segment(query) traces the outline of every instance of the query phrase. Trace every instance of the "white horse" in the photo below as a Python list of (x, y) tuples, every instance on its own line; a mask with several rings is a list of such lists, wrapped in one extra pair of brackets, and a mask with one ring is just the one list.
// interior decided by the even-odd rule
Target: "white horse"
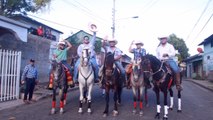
[(80, 95), (79, 108), (78, 112), (81, 113), (83, 113), (83, 111), (82, 107), (84, 99), (85, 99), (88, 104), (88, 108), (87, 112), (90, 113), (92, 112), (91, 107), (91, 94), (94, 81), (94, 73), (91, 62), (90, 61), (90, 53), (91, 53), (89, 49), (88, 48), (84, 48), (86, 49), (83, 49), (81, 58), (80, 59), (80, 63), (78, 77), (79, 85)]

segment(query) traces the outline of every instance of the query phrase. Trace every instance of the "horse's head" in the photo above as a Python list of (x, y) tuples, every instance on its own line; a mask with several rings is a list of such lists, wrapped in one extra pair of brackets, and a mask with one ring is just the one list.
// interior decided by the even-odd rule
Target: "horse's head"
[(110, 52), (108, 52), (105, 57), (105, 66), (104, 64), (105, 68), (105, 75), (107, 76), (111, 76), (113, 71), (114, 58), (114, 54)]
[(145, 55), (147, 56), (143, 56), (142, 59), (141, 66), (142, 64), (143, 71), (145, 76), (149, 78), (151, 76), (152, 70), (152, 66), (149, 55)]
[(53, 74), (55, 82), (56, 81), (58, 81), (63, 73), (63, 67), (61, 61), (59, 64), (57, 61), (53, 60), (52, 62), (51, 60), (51, 67), (52, 65), (51, 72)]
[(143, 73), (141, 65), (141, 61), (142, 62), (141, 58), (134, 60), (133, 63), (133, 68), (132, 66), (133, 71), (131, 72), (133, 72), (133, 76), (134, 80), (138, 80), (139, 78)]
[(81, 61), (81, 65), (84, 66), (88, 66), (90, 60), (90, 56), (91, 52), (89, 48), (84, 48), (82, 51)]

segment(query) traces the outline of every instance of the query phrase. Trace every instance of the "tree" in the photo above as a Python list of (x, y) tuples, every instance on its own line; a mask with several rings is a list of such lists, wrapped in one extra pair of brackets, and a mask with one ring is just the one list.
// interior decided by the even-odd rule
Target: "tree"
[(169, 37), (168, 43), (172, 44), (173, 46), (174, 44), (174, 48), (180, 53), (178, 56), (178, 61), (183, 61), (181, 60), (185, 59), (191, 55), (188, 53), (189, 50), (186, 45), (184, 40), (180, 38), (178, 38), (175, 34), (171, 34)]
[(45, 7), (49, 4), (50, 4), (51, 0), (0, 0), (0, 15), (6, 16), (10, 16), (16, 13), (22, 13), (26, 14), (28, 12), (35, 12)]

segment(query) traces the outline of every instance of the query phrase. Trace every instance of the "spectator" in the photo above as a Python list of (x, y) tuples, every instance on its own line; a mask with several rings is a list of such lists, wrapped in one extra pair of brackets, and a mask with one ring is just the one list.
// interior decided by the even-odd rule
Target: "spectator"
[(39, 36), (43, 37), (43, 33), (44, 35), (42, 26), (39, 26), (37, 30), (37, 32), (38, 36)]
[[(38, 78), (38, 72), (36, 67), (35, 66), (35, 60), (31, 59), (30, 58), (30, 63), (27, 65), (26, 65), (22, 74), (22, 81), (21, 81), (23, 85), (25, 82), (26, 86), (24, 93), (24, 97), (23, 102), (27, 104), (35, 101), (36, 100), (32, 100), (34, 88), (37, 83), (38, 85), (38, 81), (39, 82), (37, 78)], [(28, 95), (28, 93), (29, 94), (29, 98)], [(28, 100), (27, 99), (28, 96)]]

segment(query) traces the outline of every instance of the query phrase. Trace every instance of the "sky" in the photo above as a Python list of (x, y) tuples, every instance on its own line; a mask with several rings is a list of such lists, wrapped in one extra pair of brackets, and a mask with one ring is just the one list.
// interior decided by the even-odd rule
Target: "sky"
[[(126, 54), (132, 56), (128, 52), (128, 48), (133, 40), (139, 40), (144, 43), (144, 47), (148, 53), (155, 55), (157, 46), (159, 43), (158, 37), (165, 36), (169, 36), (170, 34), (174, 34), (185, 41), (186, 45), (189, 49), (189, 54), (194, 55), (198, 53), (196, 48), (204, 46), (198, 46), (198, 44), (208, 37), (213, 34), (213, 20), (210, 18), (213, 14), (213, 0), (115, 0), (115, 37), (118, 41), (117, 47), (119, 47)], [(65, 33), (60, 37), (64, 39), (80, 30), (83, 30), (89, 33), (88, 24), (93, 23), (97, 25), (98, 29), (97, 36), (103, 38), (106, 36), (112, 36), (112, 16), (113, 0), (52, 0), (48, 7), (36, 13), (30, 13), (29, 16), (36, 20), (52, 27)], [(138, 16), (138, 18), (131, 18), (134, 16)]]

